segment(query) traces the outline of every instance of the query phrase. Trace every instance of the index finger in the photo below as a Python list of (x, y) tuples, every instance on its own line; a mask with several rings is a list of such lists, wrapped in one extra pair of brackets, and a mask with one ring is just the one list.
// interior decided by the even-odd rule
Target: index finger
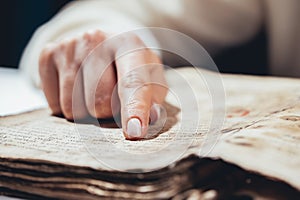
[(128, 139), (136, 139), (143, 138), (147, 133), (149, 121), (150, 110), (152, 103), (153, 93), (151, 83), (150, 72), (149, 68), (152, 63), (151, 57), (148, 52), (149, 50), (144, 49), (133, 52), (127, 54), (118, 59), (116, 62), (118, 81), (118, 92), (120, 99), (121, 107), (121, 111), (122, 125), (125, 137)]

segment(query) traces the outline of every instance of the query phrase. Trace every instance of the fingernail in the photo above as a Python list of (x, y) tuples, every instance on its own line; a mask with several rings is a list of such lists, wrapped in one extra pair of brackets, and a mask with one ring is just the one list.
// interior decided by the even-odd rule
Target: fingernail
[(132, 138), (141, 137), (142, 133), (141, 128), (141, 124), (140, 120), (136, 118), (133, 118), (129, 120), (127, 126), (127, 135)]

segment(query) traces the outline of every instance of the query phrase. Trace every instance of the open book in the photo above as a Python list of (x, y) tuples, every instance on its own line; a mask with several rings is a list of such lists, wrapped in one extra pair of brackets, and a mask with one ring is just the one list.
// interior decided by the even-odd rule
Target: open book
[[(300, 80), (296, 79), (234, 75), (224, 75), (192, 68), (184, 68), (167, 72), (167, 78), (170, 85), (170, 92), (164, 104), (165, 121), (154, 124), (149, 130), (149, 136), (143, 140), (137, 141), (125, 140), (120, 129), (110, 120), (103, 121), (98, 124), (86, 122), (69, 122), (62, 118), (51, 116), (49, 110), (45, 109), (0, 118), (0, 194), (33, 199), (47, 198), (52, 199), (168, 199), (231, 199), (272, 198), (277, 199), (300, 198)], [(211, 89), (215, 85), (207, 86), (217, 82), (222, 84), (223, 95), (215, 95)], [(193, 91), (194, 96), (185, 96), (186, 102), (180, 101), (180, 95), (188, 95), (187, 90)], [(177, 79), (175, 73), (180, 74), (181, 80)], [(194, 99), (197, 105), (193, 104)]]

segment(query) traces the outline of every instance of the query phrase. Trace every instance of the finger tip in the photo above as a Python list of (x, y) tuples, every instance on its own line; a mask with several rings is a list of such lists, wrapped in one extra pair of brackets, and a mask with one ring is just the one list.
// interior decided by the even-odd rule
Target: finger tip
[(126, 139), (129, 140), (138, 140), (142, 139), (146, 136), (148, 128), (148, 127), (147, 123), (146, 126), (142, 126), (143, 123), (142, 123), (140, 119), (136, 117), (132, 117), (127, 121), (127, 125), (123, 132)]
[(142, 125), (141, 121), (137, 118), (130, 118), (127, 123), (126, 132), (127, 135), (131, 138), (138, 138), (142, 136)]

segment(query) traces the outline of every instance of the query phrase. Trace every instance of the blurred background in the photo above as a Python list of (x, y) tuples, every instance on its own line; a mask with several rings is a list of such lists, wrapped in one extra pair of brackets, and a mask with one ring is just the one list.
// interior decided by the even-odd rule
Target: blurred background
[(71, 0), (1, 0), (0, 3), (0, 44), (0, 66), (10, 67), (13, 68), (17, 68), (20, 57), (24, 48), (28, 42), (35, 29), (39, 26), (47, 21), (64, 5)]
[[(1, 28), (0, 35), (0, 66), (4, 67), (17, 68), (23, 50), (30, 38), (36, 28), (47, 21), (62, 7), (72, 0), (0, 0), (0, 24)], [(255, 38), (244, 45), (225, 50), (214, 57), (214, 59), (221, 72), (254, 74), (262, 74), (260, 75), (268, 74), (267, 65), (268, 67), (267, 56), (267, 42), (265, 32), (263, 29)]]

